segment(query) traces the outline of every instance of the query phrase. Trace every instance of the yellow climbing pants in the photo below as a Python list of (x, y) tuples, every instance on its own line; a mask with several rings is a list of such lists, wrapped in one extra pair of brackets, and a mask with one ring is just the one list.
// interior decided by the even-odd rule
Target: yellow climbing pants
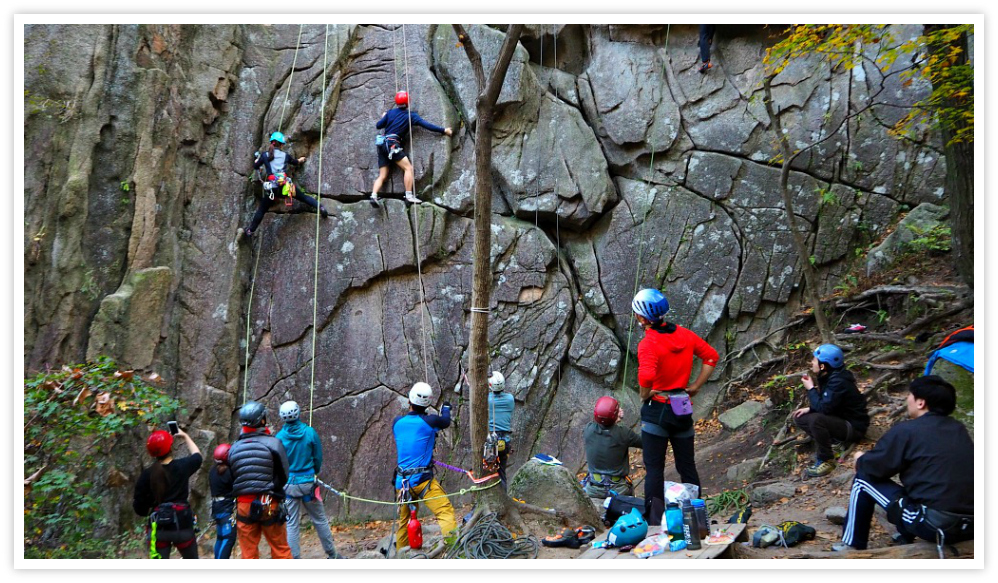
[[(424, 504), (436, 517), (444, 537), (456, 529), (456, 523), (454, 509), (448, 498), (435, 498), (437, 499), (423, 501), (419, 499), (418, 503)], [(410, 488), (414, 500), (420, 498), (432, 498), (446, 494), (436, 479), (433, 478)], [(407, 528), (410, 513), (408, 505), (400, 505), (399, 510), (399, 518), (396, 536), (396, 550), (409, 545)], [(401, 493), (396, 489), (396, 497)]]

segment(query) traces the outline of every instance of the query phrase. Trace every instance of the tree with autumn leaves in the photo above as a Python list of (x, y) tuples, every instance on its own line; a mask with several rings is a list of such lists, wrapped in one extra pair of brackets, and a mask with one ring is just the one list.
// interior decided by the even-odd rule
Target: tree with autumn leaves
[[(898, 28), (890, 25), (862, 24), (800, 24), (791, 26), (765, 54), (764, 103), (779, 145), (779, 153), (773, 160), (781, 166), (781, 186), (789, 226), (804, 267), (807, 300), (815, 309), (816, 320), (823, 339), (828, 342), (832, 334), (820, 310), (817, 295), (817, 276), (794, 220), (795, 213), (787, 184), (790, 166), (795, 159), (837, 136), (850, 121), (877, 107), (907, 109), (889, 131), (896, 139), (921, 141), (927, 131), (937, 131), (941, 139), (946, 168), (945, 191), (948, 198), (955, 265), (960, 276), (973, 288), (973, 206), (974, 74), (970, 48), (974, 33), (973, 24), (927, 24), (915, 38), (897, 38)], [(881, 73), (879, 87), (872, 89), (864, 103), (846, 102), (848, 110), (836, 127), (823, 130), (819, 138), (803, 146), (797, 141), (791, 146), (790, 136), (781, 123), (781, 112), (775, 110), (772, 95), (773, 80), (789, 66), (806, 59), (827, 64), (832, 71), (868, 66), (876, 67)], [(908, 106), (879, 100), (886, 87), (886, 79), (896, 75), (905, 89), (920, 78), (929, 82), (931, 89), (927, 96)]]

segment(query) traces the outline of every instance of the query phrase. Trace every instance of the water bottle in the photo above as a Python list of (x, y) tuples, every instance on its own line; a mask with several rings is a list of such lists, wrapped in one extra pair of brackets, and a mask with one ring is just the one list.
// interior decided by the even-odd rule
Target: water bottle
[(411, 549), (416, 550), (421, 549), (423, 541), (421, 525), (416, 515), (416, 507), (412, 504), (410, 507), (410, 517), (407, 526), (407, 533)]
[(706, 540), (710, 533), (709, 522), (707, 514), (705, 501), (701, 499), (695, 499), (691, 502), (697, 521), (700, 540)]
[(701, 548), (700, 529), (698, 520), (694, 508), (689, 500), (682, 500), (683, 531), (683, 536), (688, 550), (696, 550)]
[(668, 503), (665, 514), (665, 521), (667, 528), (667, 532), (673, 539), (678, 539), (683, 537), (683, 513), (678, 503)]

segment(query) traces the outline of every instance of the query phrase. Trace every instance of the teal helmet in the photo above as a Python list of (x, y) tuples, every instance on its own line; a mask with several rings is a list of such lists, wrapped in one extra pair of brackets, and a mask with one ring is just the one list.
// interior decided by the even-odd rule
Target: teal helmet
[(285, 144), (286, 142), (284, 134), (280, 132), (273, 132), (270, 137), (270, 141), (275, 141), (281, 144)]
[(637, 508), (632, 508), (630, 512), (618, 518), (618, 519), (610, 530), (607, 540), (611, 546), (620, 547), (639, 544), (647, 535), (648, 531), (648, 525), (644, 518)]

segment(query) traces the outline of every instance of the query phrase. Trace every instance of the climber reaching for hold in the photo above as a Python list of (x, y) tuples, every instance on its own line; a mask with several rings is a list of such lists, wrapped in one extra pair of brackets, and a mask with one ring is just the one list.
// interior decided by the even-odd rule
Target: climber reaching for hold
[(434, 132), (452, 136), (451, 127), (443, 128), (426, 121), (414, 111), (410, 111), (408, 93), (400, 90), (395, 97), (396, 107), (384, 113), (382, 117), (376, 124), (376, 128), (384, 131), (376, 138), (376, 146), (378, 157), (379, 175), (373, 186), (370, 201), (372, 205), (378, 206), (378, 193), (390, 172), (389, 162), (393, 162), (403, 170), (403, 179), (406, 202), (417, 204), (421, 202), (413, 193), (414, 183), (413, 167), (403, 143), (413, 125), (419, 126)]
[(266, 174), (261, 177), (264, 187), (257, 209), (247, 229), (240, 229), (240, 234), (250, 238), (257, 229), (266, 212), (274, 203), (277, 196), (287, 197), (286, 202), (290, 205), (292, 199), (296, 199), (320, 212), (323, 218), (328, 218), (328, 211), (323, 207), (312, 197), (299, 190), (288, 174), (289, 166), (298, 166), (306, 162), (304, 157), (294, 158), (283, 150), (286, 140), (285, 136), (280, 132), (273, 132), (270, 137), (269, 146), (262, 151), (257, 153), (254, 163), (254, 170), (264, 169)]

